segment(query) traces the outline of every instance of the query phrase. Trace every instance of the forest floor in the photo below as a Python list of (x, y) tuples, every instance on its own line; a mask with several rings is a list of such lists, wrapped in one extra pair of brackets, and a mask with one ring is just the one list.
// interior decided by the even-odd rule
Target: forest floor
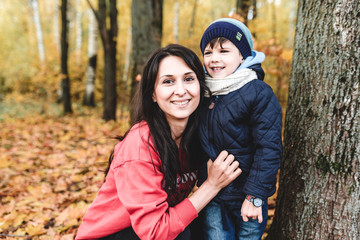
[[(77, 229), (86, 210), (96, 195), (99, 188), (104, 180), (104, 173), (109, 155), (117, 141), (113, 137), (123, 134), (129, 128), (127, 116), (118, 116), (117, 122), (104, 122), (101, 118), (101, 109), (97, 108), (93, 109), (75, 105), (74, 114), (62, 116), (59, 113), (61, 109), (58, 105), (44, 105), (31, 101), (1, 101), (0, 106), (0, 223), (0, 239), (59, 239), (63, 240), (74, 239)], [(269, 201), (269, 219), (267, 228), (271, 224), (275, 205), (275, 195)]]

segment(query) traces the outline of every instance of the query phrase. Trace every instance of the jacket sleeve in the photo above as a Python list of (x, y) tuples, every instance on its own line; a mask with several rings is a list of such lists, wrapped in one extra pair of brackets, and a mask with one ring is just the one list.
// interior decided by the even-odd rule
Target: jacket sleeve
[(276, 179), (281, 160), (282, 152), (282, 140), (281, 136), (282, 124), (282, 109), (275, 95), (270, 87), (261, 81), (261, 84), (254, 86), (255, 96), (251, 104), (250, 118), (251, 132), (254, 141), (255, 151), (253, 162), (249, 175), (244, 187), (244, 193), (258, 197), (264, 200), (274, 194), (276, 189)]
[(159, 240), (166, 239), (173, 239), (184, 230), (186, 226), (190, 224), (192, 220), (198, 216), (197, 212), (189, 200), (186, 198), (174, 207), (169, 207), (167, 201), (167, 194), (162, 187), (163, 174), (158, 169), (155, 169), (151, 161), (135, 160), (128, 160), (114, 169), (117, 190), (119, 199), (123, 204), (130, 215), (131, 225), (138, 236), (142, 239), (155, 239)]

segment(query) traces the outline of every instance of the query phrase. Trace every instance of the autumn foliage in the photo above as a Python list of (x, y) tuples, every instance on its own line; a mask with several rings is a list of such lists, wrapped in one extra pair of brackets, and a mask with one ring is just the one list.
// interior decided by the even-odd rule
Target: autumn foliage
[[(104, 172), (109, 154), (116, 142), (113, 137), (123, 134), (129, 127), (128, 113), (130, 106), (131, 65), (125, 64), (130, 57), (131, 41), (131, 0), (117, 1), (119, 32), (117, 38), (117, 90), (118, 95), (117, 122), (105, 122), (101, 120), (104, 74), (103, 49), (99, 47), (94, 89), (96, 108), (90, 109), (81, 106), (86, 86), (86, 68), (88, 64), (87, 44), (88, 46), (89, 4), (83, 0), (71, 1), (69, 15), (69, 70), (71, 98), (74, 115), (62, 116), (61, 106), (58, 101), (61, 78), (60, 67), (60, 51), (56, 36), (57, 11), (59, 6), (59, 1), (38, 0), (45, 51), (45, 63), (39, 60), (35, 27), (30, 8), (27, 1), (2, 0), (0, 6), (0, 179), (0, 238), (11, 239), (73, 239), (82, 217), (104, 180)], [(266, 60), (262, 65), (266, 74), (265, 80), (273, 89), (285, 111), (292, 54), (292, 43), (294, 32), (295, 11), (293, 1), (283, 1), (277, 5), (274, 1), (258, 0), (257, 17), (248, 21), (248, 26), (254, 36), (254, 49), (266, 53)], [(161, 46), (177, 42), (192, 49), (202, 58), (199, 46), (201, 36), (208, 24), (217, 18), (228, 17), (234, 6), (234, 1), (179, 1), (164, 1), (163, 21)], [(276, 193), (269, 201), (269, 224), (271, 223), (275, 206)], [(76, 16), (80, 16), (79, 25), (75, 24)], [(95, 6), (97, 1), (91, 0)], [(174, 21), (176, 15), (179, 21)]]
[(66, 116), (59, 118), (36, 116), (19, 119), (9, 119), (1, 123), (0, 137), (0, 238), (14, 239), (38, 236), (32, 239), (73, 239), (77, 228), (88, 206), (95, 197), (98, 190), (104, 179), (104, 170), (107, 164), (107, 159), (117, 141), (112, 138), (123, 133), (129, 127), (125, 124), (112, 122), (103, 122), (98, 112), (93, 110), (85, 114), (74, 116)]

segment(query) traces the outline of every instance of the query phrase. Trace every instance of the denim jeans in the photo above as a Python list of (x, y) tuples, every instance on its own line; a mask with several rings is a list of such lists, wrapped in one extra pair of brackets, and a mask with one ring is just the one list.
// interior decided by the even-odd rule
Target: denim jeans
[(243, 201), (223, 201), (213, 200), (204, 208), (200, 216), (203, 223), (204, 236), (205, 240), (252, 240), (259, 240), (262, 236), (267, 223), (268, 215), (268, 204), (266, 200), (262, 208), (263, 218), (263, 222), (260, 224), (257, 219), (255, 220), (251, 219), (247, 222), (243, 222), (241, 215), (241, 208)]

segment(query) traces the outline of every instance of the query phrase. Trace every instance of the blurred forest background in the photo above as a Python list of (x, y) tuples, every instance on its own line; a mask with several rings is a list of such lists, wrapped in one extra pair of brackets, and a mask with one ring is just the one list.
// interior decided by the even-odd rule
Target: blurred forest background
[[(112, 137), (123, 134), (129, 128), (131, 95), (136, 82), (137, 73), (134, 68), (142, 68), (141, 63), (135, 63), (139, 46), (147, 46), (145, 41), (134, 46), (134, 34), (138, 29), (132, 29), (141, 11), (135, 14), (136, 9), (131, 0), (116, 1), (106, 0), (68, 0), (66, 12), (68, 21), (68, 37), (67, 66), (62, 65), (62, 23), (61, 7), (65, 0), (0, 0), (0, 177), (0, 238), (14, 239), (73, 239), (84, 212), (94, 198), (103, 180), (107, 158), (116, 142)], [(247, 1), (233, 0), (165, 0), (151, 2), (162, 2), (162, 15), (160, 39), (155, 39), (162, 46), (172, 43), (178, 43), (193, 49), (202, 60), (199, 44), (204, 29), (214, 20), (221, 17), (231, 17), (236, 18), (247, 24), (254, 37), (254, 49), (266, 53), (266, 59), (263, 65), (266, 75), (265, 80), (274, 90), (285, 112), (292, 56), (296, 17), (296, 0), (251, 0)], [(105, 30), (111, 31), (111, 4), (116, 4), (117, 13), (116, 17), (117, 29), (114, 33), (116, 52), (115, 79), (116, 83), (115, 116), (105, 114), (104, 92), (105, 66), (105, 55), (101, 33), (96, 26), (91, 5), (101, 17), (99, 6), (101, 2), (106, 5)], [(68, 83), (69, 96), (68, 109), (64, 104), (64, 83)], [(274, 213), (275, 195), (270, 202), (270, 224)], [(96, 58), (94, 71), (89, 71), (89, 67), (94, 65), (94, 54)], [(87, 99), (86, 92), (92, 89), (94, 89)], [(135, 1), (140, 8), (140, 1)], [(150, 52), (155, 49), (145, 49)]]

